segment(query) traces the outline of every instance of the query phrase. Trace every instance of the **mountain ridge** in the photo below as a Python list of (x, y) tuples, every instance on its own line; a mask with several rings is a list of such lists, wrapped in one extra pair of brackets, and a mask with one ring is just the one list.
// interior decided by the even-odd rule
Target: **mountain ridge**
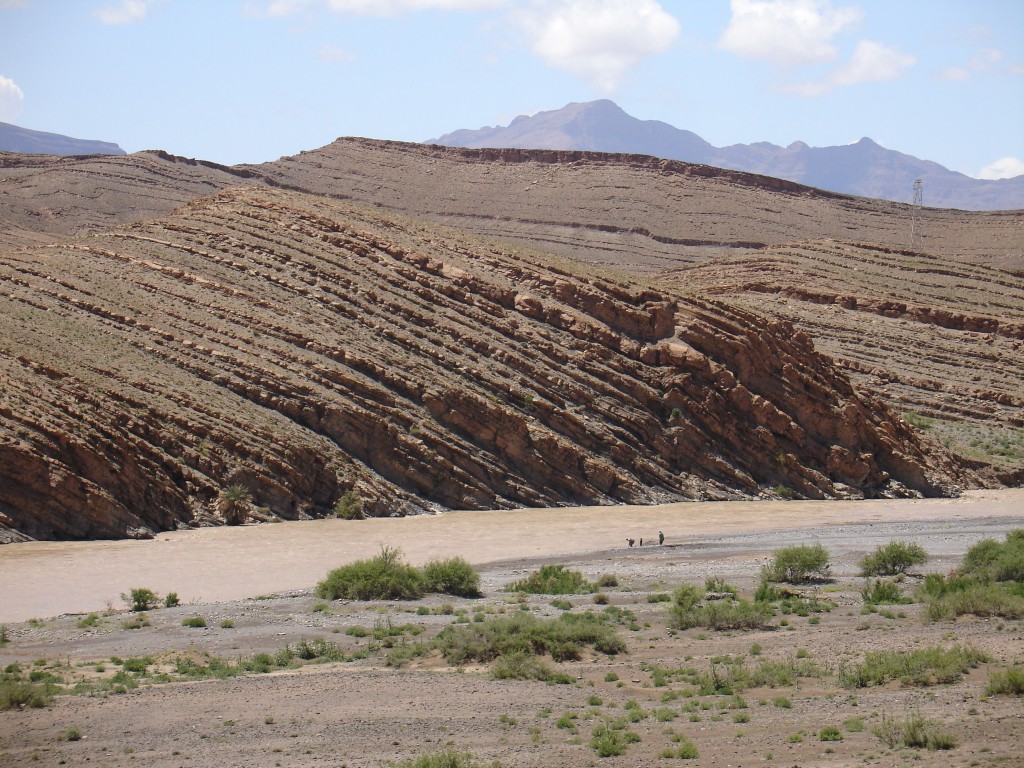
[(43, 154), (67, 156), (72, 155), (126, 155), (125, 150), (115, 143), (96, 140), (79, 139), (59, 134), (34, 130), (7, 123), (0, 122), (0, 152), (6, 152), (30, 154)]
[(767, 142), (716, 147), (694, 133), (656, 120), (640, 120), (629, 115), (612, 101), (604, 99), (592, 102), (572, 103), (562, 108), (518, 117), (507, 126), (486, 127), (478, 130), (462, 129), (431, 139), (424, 143), (471, 148), (571, 149), (649, 155), (781, 178), (824, 190), (898, 202), (911, 202), (914, 179), (923, 179), (927, 206), (971, 210), (1014, 210), (1024, 208), (1024, 176), (1001, 180), (979, 180), (948, 169), (937, 163), (890, 150), (865, 137), (851, 145), (814, 148), (799, 140), (784, 147)]

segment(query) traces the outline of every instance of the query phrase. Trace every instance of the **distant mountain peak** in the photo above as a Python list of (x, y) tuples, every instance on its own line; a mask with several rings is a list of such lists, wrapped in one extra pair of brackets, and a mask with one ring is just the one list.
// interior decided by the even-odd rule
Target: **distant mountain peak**
[(995, 181), (974, 179), (952, 171), (936, 163), (887, 149), (867, 136), (846, 146), (812, 147), (798, 139), (784, 148), (765, 141), (717, 148), (695, 134), (656, 120), (641, 120), (630, 115), (610, 99), (601, 99), (589, 102), (573, 102), (560, 109), (515, 118), (507, 127), (501, 126), (459, 130), (426, 142), (455, 147), (578, 150), (627, 154), (641, 154), (776, 177), (830, 191), (899, 202), (911, 202), (914, 180), (922, 178), (928, 190), (929, 206), (977, 210), (1024, 209), (1024, 177)]
[(34, 154), (69, 155), (91, 155), (95, 154), (116, 155), (125, 155), (125, 151), (115, 143), (93, 140), (78, 139), (58, 134), (33, 130), (6, 123), (0, 122), (0, 151)]

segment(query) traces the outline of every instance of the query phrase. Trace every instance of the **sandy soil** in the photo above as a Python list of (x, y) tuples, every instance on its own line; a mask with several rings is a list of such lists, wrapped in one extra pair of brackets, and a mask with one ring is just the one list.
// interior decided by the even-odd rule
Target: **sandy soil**
[[(877, 545), (895, 539), (919, 541), (931, 555), (923, 571), (948, 572), (972, 543), (1024, 526), (1024, 491), (977, 492), (957, 501), (678, 505), (657, 508), (460, 513), (413, 520), (333, 521), (183, 532), (144, 542), (11, 545), (0, 549), (0, 609), (10, 642), (0, 650), (0, 664), (17, 663), (69, 679), (98, 680), (120, 668), (110, 658), (151, 657), (147, 675), (128, 693), (57, 696), (50, 708), (0, 713), (0, 765), (131, 766), (378, 766), (451, 747), (509, 766), (575, 766), (700, 765), (705, 766), (1020, 765), (1024, 723), (1020, 698), (982, 695), (990, 672), (1024, 660), (1022, 622), (963, 618), (955, 622), (926, 623), (919, 604), (893, 606), (890, 616), (863, 612), (856, 561)], [(496, 681), (482, 668), (453, 669), (429, 657), (396, 670), (385, 665), (387, 649), (347, 630), (413, 624), (428, 638), (455, 617), (433, 612), (447, 603), (470, 618), (527, 609), (545, 617), (561, 614), (547, 596), (518, 597), (502, 588), (544, 562), (564, 562), (591, 577), (615, 573), (620, 586), (604, 590), (612, 604), (634, 613), (636, 620), (617, 628), (629, 651), (614, 658), (591, 652), (583, 661), (558, 665), (578, 681), (573, 685)], [(750, 596), (761, 566), (777, 547), (810, 540), (825, 543), (832, 557), (834, 581), (807, 590), (836, 604), (832, 611), (809, 617), (777, 615), (772, 630), (724, 633), (668, 630), (666, 604), (648, 602), (647, 596), (717, 575)], [(382, 542), (400, 546), (415, 563), (435, 554), (461, 554), (481, 564), (484, 598), (473, 601), (432, 595), (416, 602), (334, 602), (324, 611), (309, 589), (328, 569), (352, 558), (372, 555)], [(956, 684), (918, 688), (890, 685), (854, 690), (841, 687), (834, 674), (842, 663), (858, 663), (867, 650), (899, 649), (967, 643), (992, 657)], [(155, 682), (152, 674), (181, 656), (239, 658), (318, 638), (365, 658), (224, 680)], [(708, 670), (713, 658), (738, 657), (748, 666), (806, 656), (826, 672), (783, 688), (745, 689), (741, 709), (731, 696), (696, 696), (680, 676), (658, 686), (653, 668)], [(885, 716), (905, 717), (917, 711), (959, 741), (953, 751), (890, 750), (871, 732)], [(143, 584), (163, 592), (173, 588), (191, 604), (149, 612), (147, 627), (123, 629), (130, 615), (120, 609), (80, 628), (80, 615), (55, 616), (59, 612), (123, 607), (116, 593)], [(645, 716), (629, 726), (640, 738), (622, 757), (598, 758), (589, 743), (595, 724), (624, 715), (629, 701), (637, 701)], [(701, 751), (697, 760), (660, 758), (676, 735), (691, 739)], [(665, 546), (625, 547), (626, 536), (652, 538), (660, 527), (668, 536)], [(826, 725), (840, 728), (843, 741), (820, 742), (818, 734)], [(569, 597), (576, 612), (595, 608), (591, 594)], [(183, 627), (182, 619), (199, 614), (207, 620), (206, 628)], [(577, 715), (570, 729), (557, 726), (565, 712)], [(79, 729), (81, 740), (65, 740), (70, 727)]]

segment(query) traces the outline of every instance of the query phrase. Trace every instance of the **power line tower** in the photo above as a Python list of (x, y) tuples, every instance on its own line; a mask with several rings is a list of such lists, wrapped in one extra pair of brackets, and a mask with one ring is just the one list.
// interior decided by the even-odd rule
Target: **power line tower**
[(923, 199), (923, 183), (921, 179), (915, 179), (913, 187), (913, 196), (911, 226), (910, 249), (914, 250), (916, 246), (920, 246), (924, 240), (922, 215)]

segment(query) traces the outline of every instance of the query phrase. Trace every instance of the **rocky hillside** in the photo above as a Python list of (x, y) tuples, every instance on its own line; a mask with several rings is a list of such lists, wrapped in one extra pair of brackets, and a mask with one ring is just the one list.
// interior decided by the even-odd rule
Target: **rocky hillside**
[(1010, 210), (1024, 208), (1024, 176), (998, 180), (980, 180), (948, 169), (939, 164), (885, 148), (868, 138), (842, 146), (812, 147), (798, 140), (785, 147), (766, 142), (716, 147), (695, 134), (660, 121), (636, 119), (609, 100), (572, 104), (559, 109), (516, 118), (509, 126), (484, 127), (478, 130), (458, 130), (427, 142), (448, 146), (476, 148), (527, 148), (640, 154), (767, 175), (839, 193), (910, 203), (915, 180), (923, 179), (929, 206), (975, 210)]
[[(312, 151), (246, 169), (287, 187), (361, 202), (454, 226), (479, 235), (516, 242), (577, 260), (637, 273), (654, 273), (714, 257), (756, 252), (766, 247), (823, 238), (869, 242), (892, 248), (906, 248), (910, 238), (910, 206), (829, 193), (774, 178), (643, 156), (570, 151), (459, 149), (346, 138)], [(1024, 211), (983, 212), (925, 209), (922, 218), (927, 253), (1024, 272)]]
[(754, 256), (737, 256), (711, 260), (665, 275), (664, 281), (694, 294), (718, 296), (733, 306), (741, 306), (790, 321), (814, 339), (816, 348), (836, 361), (859, 386), (880, 396), (915, 425), (939, 437), (950, 448), (969, 459), (992, 463), (1000, 481), (1012, 484), (1024, 482), (1024, 308), (1024, 282), (1002, 271), (927, 254), (889, 249), (862, 243), (817, 242), (769, 248)]
[(0, 367), (5, 385), (0, 401), (0, 520), (8, 538), (90, 538), (135, 535), (211, 520), (211, 501), (228, 484), (246, 485), (262, 519), (325, 515), (344, 494), (353, 493), (371, 515), (405, 514), (434, 509), (657, 501), (684, 498), (735, 498), (782, 493), (816, 498), (941, 492), (966, 475), (879, 401), (855, 391), (848, 380), (791, 325), (712, 298), (693, 297), (530, 254), (380, 210), (288, 191), (249, 186), (195, 200), (167, 217), (31, 248), (7, 249), (0, 263)]

